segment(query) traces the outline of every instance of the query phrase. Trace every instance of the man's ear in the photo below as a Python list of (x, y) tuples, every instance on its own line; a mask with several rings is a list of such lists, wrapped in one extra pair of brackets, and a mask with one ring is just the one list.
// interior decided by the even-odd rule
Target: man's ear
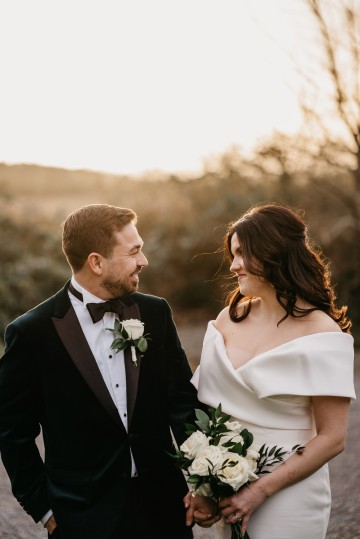
[(99, 276), (102, 274), (104, 262), (104, 257), (98, 253), (94, 252), (93, 252), (88, 255), (87, 262), (89, 269), (94, 273)]

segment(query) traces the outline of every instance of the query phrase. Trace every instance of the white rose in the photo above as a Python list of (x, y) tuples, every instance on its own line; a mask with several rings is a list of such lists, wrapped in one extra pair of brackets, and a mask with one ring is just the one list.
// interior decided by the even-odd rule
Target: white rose
[(223, 454), (220, 449), (216, 446), (209, 446), (197, 454), (198, 455), (192, 462), (188, 470), (190, 475), (195, 475), (206, 476), (210, 473), (216, 472), (220, 467), (223, 461)]
[(228, 459), (227, 464), (223, 467), (219, 473), (220, 478), (224, 483), (228, 484), (236, 491), (249, 480), (249, 475), (251, 472), (249, 464), (247, 460), (243, 457), (235, 453), (228, 453), (222, 456)]
[[(247, 453), (246, 458), (249, 464), (251, 472), (256, 472), (257, 466), (257, 465), (260, 455), (255, 449), (248, 448), (250, 449), (247, 449)], [(258, 478), (254, 473), (254, 477), (249, 480), (252, 480)]]
[(228, 452), (229, 451), (229, 447), (224, 447), (224, 444), (228, 442), (232, 442), (233, 444), (238, 443), (239, 443), (243, 444), (244, 442), (243, 438), (238, 434), (235, 432), (233, 433), (229, 433), (225, 434), (220, 438), (219, 445), (220, 449), (224, 452)]
[(121, 322), (122, 328), (124, 328), (126, 331), (129, 337), (129, 339), (134, 340), (138, 339), (143, 336), (144, 330), (144, 323), (139, 320), (135, 319), (129, 319)]
[(242, 425), (237, 421), (228, 421), (224, 423), (224, 424), (229, 431), (234, 432), (240, 433), (242, 429)]
[(204, 449), (209, 446), (208, 438), (205, 434), (200, 431), (194, 431), (191, 435), (180, 447), (180, 451), (184, 453), (185, 457), (189, 459), (196, 457), (200, 450)]

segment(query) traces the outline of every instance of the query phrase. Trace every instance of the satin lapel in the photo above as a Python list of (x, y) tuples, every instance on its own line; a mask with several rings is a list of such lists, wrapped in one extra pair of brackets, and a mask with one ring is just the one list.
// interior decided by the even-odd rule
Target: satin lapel
[(103, 379), (94, 357), (84, 335), (77, 317), (71, 305), (63, 318), (52, 318), (54, 324), (58, 334), (73, 361), (80, 373), (99, 401), (111, 416), (117, 424), (126, 430), (121, 420), (117, 409)]
[[(137, 395), (138, 384), (141, 362), (141, 353), (136, 348), (137, 362), (137, 366), (134, 366), (131, 355), (131, 350), (129, 346), (124, 350), (125, 366), (126, 375), (127, 397), (128, 423), (130, 426), (135, 406)], [(130, 304), (126, 304), (123, 311), (122, 320), (132, 319), (130, 318), (141, 320), (139, 308), (136, 302)]]

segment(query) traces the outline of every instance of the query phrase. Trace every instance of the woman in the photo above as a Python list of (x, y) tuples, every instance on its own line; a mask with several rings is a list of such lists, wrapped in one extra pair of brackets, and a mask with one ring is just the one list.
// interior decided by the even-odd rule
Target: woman
[(235, 418), (254, 435), (256, 445), (278, 446), (290, 451), (295, 444), (306, 445), (302, 454), (292, 453), (285, 462), (220, 503), (220, 510), (224, 518), (216, 525), (218, 538), (230, 538), (230, 524), (240, 521), (243, 533), (247, 530), (251, 539), (325, 539), (330, 512), (331, 498), (327, 462), (343, 450), (346, 437), (350, 399), (355, 397), (353, 381), (353, 339), (350, 333), (351, 324), (346, 315), (346, 307), (337, 308), (328, 270), (323, 260), (310, 244), (304, 222), (295, 212), (278, 205), (265, 205), (252, 208), (228, 229), (224, 246), (231, 261), (230, 271), (237, 277), (237, 287), (229, 297), (229, 304), (209, 326), (205, 337), (200, 365), (193, 378), (200, 401), (215, 407), (221, 402), (223, 411)]

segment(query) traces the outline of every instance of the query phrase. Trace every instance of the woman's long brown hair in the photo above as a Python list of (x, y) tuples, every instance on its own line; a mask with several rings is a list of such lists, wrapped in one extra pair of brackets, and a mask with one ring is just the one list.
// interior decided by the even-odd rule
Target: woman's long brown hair
[[(350, 333), (351, 322), (347, 317), (347, 307), (336, 308), (336, 296), (331, 281), (330, 271), (327, 263), (319, 250), (312, 246), (307, 234), (307, 228), (301, 217), (293, 211), (283, 206), (272, 204), (267, 204), (253, 207), (238, 220), (229, 226), (225, 239), (225, 251), (232, 261), (231, 244), (232, 235), (236, 234), (241, 247), (245, 269), (251, 273), (266, 280), (274, 286), (278, 302), (285, 309), (285, 314), (280, 323), (289, 316), (298, 317), (304, 316), (315, 310), (320, 310), (328, 314), (340, 327), (343, 332)], [(251, 298), (243, 296), (238, 287), (228, 294), (227, 302), (229, 306), (231, 319), (235, 322), (239, 322), (247, 316), (251, 309)], [(314, 307), (308, 308), (299, 308), (295, 303), (300, 298)], [(237, 304), (247, 301), (243, 313), (237, 317)]]

